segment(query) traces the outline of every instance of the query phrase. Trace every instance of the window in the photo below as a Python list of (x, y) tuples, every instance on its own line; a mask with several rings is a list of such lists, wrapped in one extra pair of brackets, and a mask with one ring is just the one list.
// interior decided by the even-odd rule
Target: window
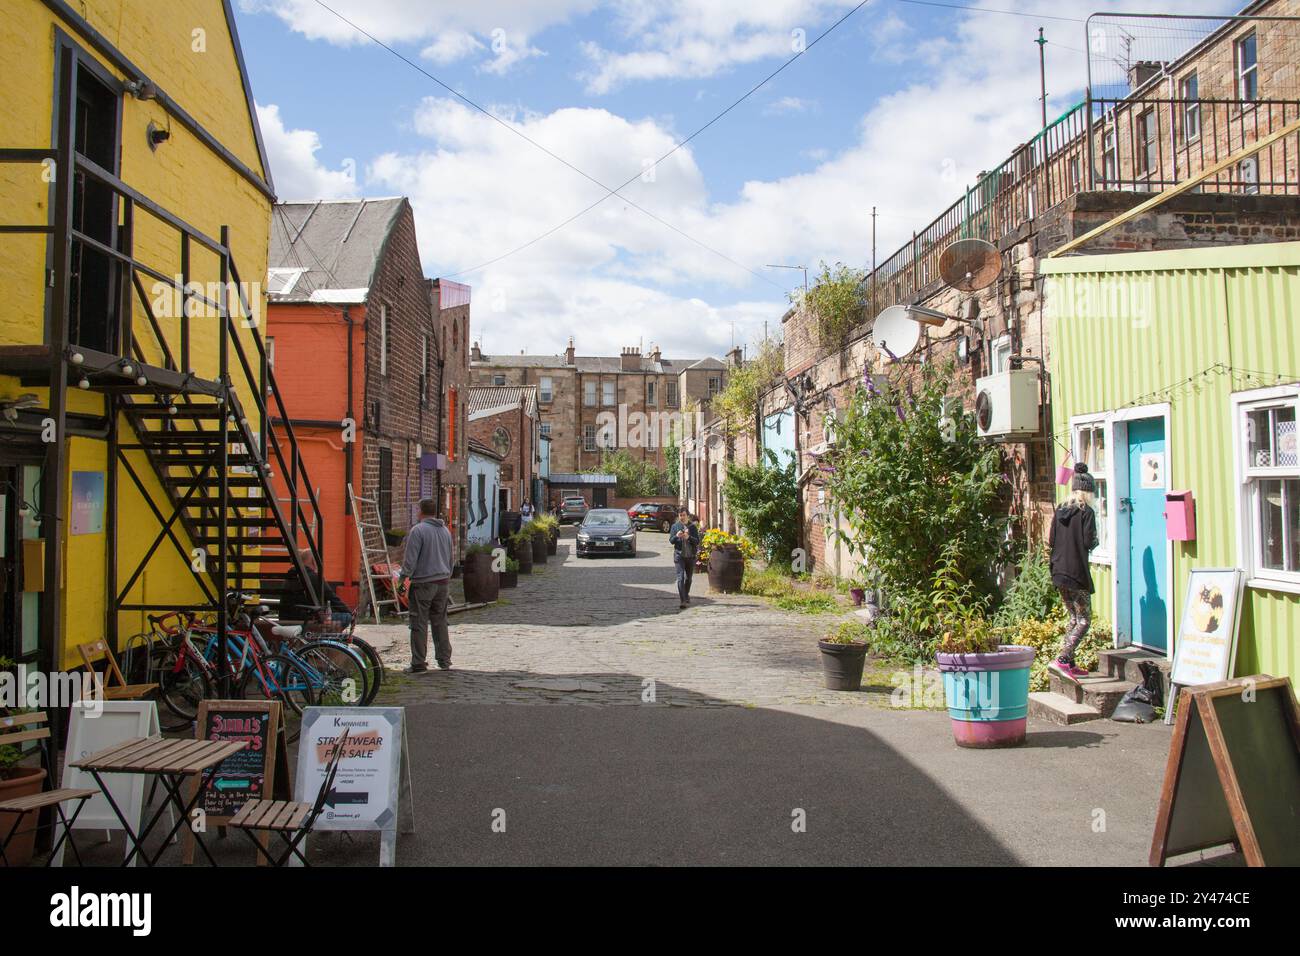
[(666, 404), (670, 407), (675, 407), (679, 404), (678, 393), (678, 385), (676, 381), (669, 380), (666, 384)]
[(646, 402), (647, 406), (657, 406), (657, 383), (653, 380), (647, 381)]
[(1235, 57), (1237, 81), (1237, 97), (1243, 101), (1251, 104), (1258, 99), (1258, 80), (1256, 35), (1253, 30), (1235, 43)]
[(543, 403), (551, 403), (553, 400), (553, 379), (549, 376), (542, 376), (539, 381), (539, 400)]
[(550, 423), (540, 423), (540, 433), (542, 436), (549, 437), (551, 434), (551, 429), (552, 427)]
[(1116, 136), (1113, 129), (1108, 129), (1103, 132), (1102, 143), (1102, 177), (1103, 183), (1112, 185), (1118, 181), (1118, 158)]
[(596, 381), (589, 380), (584, 382), (584, 405), (589, 406), (596, 406)]
[(506, 383), (506, 378), (504, 374), (493, 374), (492, 383), (495, 386), (504, 386)]
[(429, 360), (429, 336), (425, 333), (422, 338), (421, 370), (418, 383), (418, 396), (420, 405), (427, 407), (428, 403), (428, 382)]
[(1237, 166), (1238, 179), (1240, 183), (1243, 194), (1259, 194), (1258, 156), (1250, 156), (1240, 161)]
[(611, 406), (616, 403), (615, 396), (615, 389), (616, 383), (613, 381), (602, 381), (602, 405)]
[(1156, 117), (1155, 109), (1148, 109), (1141, 113), (1138, 119), (1137, 138), (1137, 155), (1138, 173), (1145, 175), (1150, 175), (1158, 169), (1158, 141)]
[(990, 359), (989, 370), (990, 374), (996, 374), (1010, 370), (1010, 358), (1012, 354), (1012, 340), (1008, 333), (991, 340), (989, 348), (990, 352)]
[(1079, 192), (1082, 186), (1081, 179), (1081, 163), (1079, 155), (1075, 155), (1070, 158), (1068, 166), (1068, 176), (1069, 184), (1068, 189), (1071, 194)]
[(593, 424), (585, 424), (583, 432), (583, 445), (584, 451), (593, 452), (596, 450), (596, 426)]
[(1243, 563), (1252, 581), (1285, 583), (1300, 588), (1300, 450), (1298, 446), (1297, 411), (1300, 407), (1300, 387), (1289, 386), (1250, 393), (1237, 397), (1240, 472), (1244, 479), (1241, 484), (1242, 539), (1244, 547)]
[(1111, 486), (1110, 462), (1107, 448), (1108, 434), (1108, 423), (1104, 420), (1093, 420), (1075, 424), (1073, 431), (1073, 456), (1075, 461), (1084, 462), (1095, 479), (1096, 485), (1093, 506), (1096, 513), (1098, 545), (1090, 557), (1095, 561), (1109, 561), (1111, 556), (1110, 527), (1109, 517), (1111, 510), (1110, 490)]
[(710, 399), (719, 393), (722, 389), (721, 380), (721, 376), (711, 376), (708, 380), (708, 395)]
[(1185, 142), (1193, 142), (1199, 138), (1201, 125), (1200, 106), (1198, 95), (1198, 76), (1194, 71), (1179, 82), (1179, 98), (1181, 102), (1182, 120), (1182, 137)]
[(379, 451), (379, 467), (377, 500), (381, 521), (385, 529), (393, 528), (392, 515), (392, 453), (390, 449), (381, 447)]
[(272, 336), (267, 336), (265, 340), (265, 346), (267, 358), (267, 364), (270, 369), (274, 370), (275, 360), (275, 338)]
[(387, 305), (381, 305), (379, 323), (380, 375), (388, 375), (389, 348)]

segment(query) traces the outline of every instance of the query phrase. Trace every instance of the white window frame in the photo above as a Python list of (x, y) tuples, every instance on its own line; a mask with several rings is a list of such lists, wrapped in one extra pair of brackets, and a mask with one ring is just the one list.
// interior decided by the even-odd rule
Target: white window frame
[[(1180, 80), (1178, 86), (1178, 96), (1182, 103), (1181, 131), (1183, 143), (1188, 144), (1196, 142), (1200, 139), (1201, 131), (1201, 108), (1199, 100), (1199, 80), (1197, 71), (1193, 70)], [(1195, 85), (1195, 90), (1189, 91), (1191, 85)]]
[(387, 306), (381, 303), (380, 310), (380, 327), (379, 331), (380, 335), (380, 375), (388, 375), (388, 321)]
[(492, 382), (493, 386), (498, 387), (502, 387), (506, 385), (506, 377), (504, 373), (496, 373), (493, 375)]
[(616, 382), (608, 380), (601, 381), (601, 402), (602, 406), (613, 406), (616, 404), (617, 396)]
[[(1259, 49), (1258, 33), (1252, 29), (1235, 40), (1233, 45), (1234, 57), (1235, 93), (1242, 106), (1243, 110), (1252, 106), (1259, 101), (1258, 63)], [(1248, 40), (1254, 40), (1254, 60), (1249, 67), (1242, 67), (1242, 53), (1244, 45)], [(1254, 84), (1254, 97), (1247, 97), (1243, 88), (1248, 76)]]
[(1095, 478), (1106, 482), (1106, 514), (1102, 514), (1100, 495), (1095, 496), (1094, 510), (1096, 514), (1098, 527), (1103, 530), (1103, 539), (1089, 555), (1090, 563), (1115, 567), (1116, 511), (1114, 496), (1116, 488), (1114, 471), (1116, 430), (1114, 426), (1117, 417), (1112, 413), (1104, 412), (1075, 416), (1070, 419), (1070, 445), (1072, 461), (1080, 461), (1080, 432), (1085, 429), (1102, 431), (1106, 445), (1106, 455), (1105, 468), (1091, 472)]
[(652, 379), (648, 379), (646, 385), (646, 404), (653, 407), (658, 405), (657, 386), (657, 382)]
[(589, 407), (596, 407), (598, 396), (597, 381), (588, 379), (583, 382), (583, 405)]
[(554, 389), (553, 378), (550, 376), (541, 376), (539, 379), (539, 401), (543, 403), (548, 404), (552, 402), (554, 398)]
[(1297, 422), (1300, 423), (1300, 382), (1286, 385), (1237, 392), (1231, 396), (1235, 502), (1237, 510), (1237, 546), (1238, 564), (1245, 570), (1247, 587), (1300, 594), (1300, 569), (1294, 572), (1260, 567), (1258, 557), (1261, 534), (1256, 481), (1267, 479), (1300, 479), (1300, 466), (1264, 467), (1253, 466), (1248, 462), (1249, 446), (1245, 417), (1252, 410), (1290, 404), (1296, 409)]
[(998, 374), (1010, 370), (1010, 358), (1013, 353), (1012, 337), (1008, 332), (991, 340), (989, 344), (989, 374)]
[(670, 380), (666, 384), (666, 407), (677, 407), (679, 403), (678, 382)]
[(598, 449), (597, 436), (597, 426), (589, 423), (583, 425), (583, 452), (594, 452)]

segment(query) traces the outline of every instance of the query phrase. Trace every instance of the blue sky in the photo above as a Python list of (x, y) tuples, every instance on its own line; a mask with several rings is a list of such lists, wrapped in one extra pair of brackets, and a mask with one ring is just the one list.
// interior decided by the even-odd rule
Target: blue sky
[[(880, 259), (957, 198), (964, 185), (1035, 132), (1038, 114), (1037, 27), (1047, 28), (1049, 106), (1054, 115), (1078, 99), (1084, 76), (1084, 17), (1102, 4), (1075, 1), (986, 3), (986, 12), (890, 0), (873, 0), (742, 104), (626, 192), (635, 202), (744, 268), (660, 225), (614, 196), (560, 232), (483, 270), (457, 276), (474, 286), (474, 329), (488, 351), (559, 351), (570, 334), (583, 354), (616, 352), (621, 345), (657, 342), (671, 355), (721, 354), (733, 340), (748, 343), (778, 323), (799, 273), (764, 268), (766, 263), (870, 262), (870, 207), (877, 204)], [(327, 0), (331, 7), (603, 183), (620, 184), (714, 115), (790, 57), (800, 29), (810, 41), (855, 5), (849, 0), (632, 0), (603, 5), (590, 0), (481, 0), (473, 5), (426, 0)], [(599, 187), (455, 100), (435, 83), (360, 35), (313, 0), (240, 0), (237, 17), (279, 194), (286, 199), (405, 194), (412, 197), (427, 275), (448, 275), (492, 259), (539, 235), (604, 194)], [(1178, 1), (1180, 10), (1225, 10), (1224, 3)]]

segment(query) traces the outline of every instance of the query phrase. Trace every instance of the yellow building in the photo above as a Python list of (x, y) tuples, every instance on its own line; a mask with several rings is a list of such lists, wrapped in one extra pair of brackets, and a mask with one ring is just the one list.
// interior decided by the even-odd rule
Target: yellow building
[(0, 9), (0, 58), (6, 65), (5, 96), (0, 99), (0, 288), (5, 306), (0, 339), (0, 654), (50, 671), (79, 665), (78, 644), (104, 637), (119, 649), (148, 627), (147, 614), (185, 608), (212, 611), (224, 627), (225, 591), (265, 592), (278, 580), (307, 577), (291, 542), (319, 553), (321, 526), (297, 457), (291, 432), (277, 441), (263, 424), (282, 415), (259, 331), (273, 191), (229, 1), (217, 0), (7, 0)]

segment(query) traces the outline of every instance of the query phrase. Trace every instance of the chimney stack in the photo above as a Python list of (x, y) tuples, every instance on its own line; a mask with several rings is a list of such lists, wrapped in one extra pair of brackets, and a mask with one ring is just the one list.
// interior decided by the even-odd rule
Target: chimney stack
[(1163, 72), (1167, 66), (1164, 62), (1147, 60), (1134, 62), (1128, 69), (1128, 78), (1130, 91), (1135, 91)]
[(471, 359), (476, 362), (481, 361), (483, 356), (481, 350), (480, 343), (476, 341), (473, 343), (471, 351)]
[(657, 344), (652, 344), (649, 357), (652, 362), (658, 364), (661, 359), (661, 350)]
[(624, 347), (621, 353), (621, 370), (625, 372), (636, 371), (640, 371), (642, 367), (640, 350), (638, 346)]
[(735, 345), (726, 355), (727, 363), (729, 367), (734, 368), (740, 367), (742, 363), (743, 351), (741, 346)]
[(569, 336), (568, 343), (565, 353), (565, 366), (575, 366), (575, 348), (573, 336)]

